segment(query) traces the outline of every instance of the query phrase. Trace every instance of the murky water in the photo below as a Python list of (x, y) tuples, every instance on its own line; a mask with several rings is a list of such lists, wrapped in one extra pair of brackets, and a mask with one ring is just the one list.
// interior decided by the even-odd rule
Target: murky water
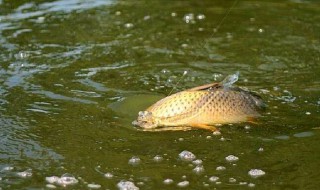
[[(320, 129), (320, 5), (318, 1), (291, 0), (285, 1), (238, 1), (227, 16), (233, 1), (150, 1), (102, 0), (12, 1), (0, 0), (0, 189), (41, 189), (65, 186), (69, 189), (119, 189), (127, 187), (146, 189), (175, 189), (179, 187), (189, 189), (249, 189), (315, 189), (319, 187)], [(238, 84), (256, 92), (264, 98), (268, 105), (267, 110), (257, 124), (242, 124), (220, 127), (222, 135), (214, 135), (209, 131), (199, 130), (153, 133), (138, 130), (131, 125), (138, 112), (169, 93), (175, 87), (174, 92), (221, 79), (225, 76), (240, 71)], [(181, 78), (185, 71), (189, 72)]]

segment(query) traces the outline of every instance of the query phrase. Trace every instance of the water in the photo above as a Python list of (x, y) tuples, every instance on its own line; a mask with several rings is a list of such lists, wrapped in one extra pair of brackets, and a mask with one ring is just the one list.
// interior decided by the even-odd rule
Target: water
[[(320, 15), (320, 5), (318, 1), (291, 0), (283, 1), (239, 1), (219, 27), (219, 23), (232, 5), (233, 1), (175, 1), (168, 3), (161, 1), (114, 1), (110, 0), (82, 1), (78, 0), (38, 1), (0, 1), (0, 187), (4, 189), (39, 189), (60, 187), (62, 183), (54, 182), (50, 183), (45, 179), (71, 179), (73, 183), (65, 185), (67, 189), (116, 189), (125, 184), (141, 189), (175, 189), (179, 187), (187, 189), (229, 188), (284, 189), (316, 189), (320, 186), (319, 177), (320, 103)], [(241, 73), (236, 85), (243, 86), (261, 95), (269, 106), (258, 124), (243, 124), (220, 126), (221, 134), (217, 136), (208, 131), (200, 130), (161, 132), (145, 132), (133, 127), (131, 123), (137, 116), (138, 112), (170, 93), (204, 84), (220, 80), (237, 71)], [(178, 158), (183, 150), (191, 151), (201, 163), (186, 162)], [(264, 175), (255, 178), (247, 174), (251, 171), (263, 171)], [(225, 159), (234, 154), (239, 160), (232, 162)], [(139, 158), (139, 164), (128, 163), (131, 158)], [(224, 170), (215, 170), (221, 166)]]

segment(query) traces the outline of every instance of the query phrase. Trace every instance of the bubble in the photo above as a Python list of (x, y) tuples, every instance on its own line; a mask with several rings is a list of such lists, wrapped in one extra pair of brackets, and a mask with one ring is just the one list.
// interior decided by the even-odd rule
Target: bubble
[(204, 172), (204, 167), (201, 165), (197, 165), (199, 166), (196, 166), (193, 170), (194, 173), (199, 174)]
[(132, 28), (134, 25), (131, 23), (127, 23), (123, 25), (125, 26), (123, 27), (128, 28)]
[(189, 181), (183, 181), (181, 182), (180, 182), (176, 185), (179, 187), (187, 187), (189, 185)]
[(204, 162), (200, 159), (198, 159), (191, 162), (196, 165), (200, 165)]
[(169, 179), (166, 179), (162, 182), (167, 185), (174, 183), (173, 182), (173, 180), (168, 178)]
[(129, 159), (128, 164), (133, 165), (138, 165), (141, 161), (141, 159), (139, 157), (135, 156), (133, 156), (133, 157)]
[(179, 158), (184, 161), (194, 161), (192, 160), (196, 159), (196, 157), (192, 152), (185, 150), (183, 151), (179, 154)]
[(239, 160), (239, 158), (238, 157), (233, 155), (230, 155), (225, 158), (228, 162), (234, 162)]
[(249, 182), (248, 187), (255, 187), (255, 184), (254, 183), (250, 183)]
[(117, 11), (116, 10), (115, 15), (120, 16), (121, 15), (121, 11)]
[(259, 29), (258, 30), (259, 33), (263, 33), (264, 31), (265, 30), (261, 28)]
[(113, 174), (108, 172), (109, 173), (105, 173), (104, 176), (105, 178), (109, 179), (113, 178)]
[(294, 134), (293, 136), (296, 137), (300, 138), (313, 136), (315, 134), (313, 132), (307, 131), (308, 132), (303, 132)]
[(216, 176), (211, 176), (209, 179), (210, 182), (217, 182), (220, 178)]
[(32, 175), (32, 169), (28, 169), (22, 172), (18, 172), (17, 175), (20, 177), (26, 178), (27, 177), (31, 177)]
[(1, 172), (4, 171), (10, 171), (14, 169), (14, 167), (10, 166), (5, 166), (7, 167), (2, 168)]
[(188, 44), (182, 44), (181, 47), (183, 48), (187, 48), (188, 46)]
[(148, 20), (152, 17), (150, 15), (146, 15), (145, 17), (144, 15), (144, 20)]
[(177, 16), (177, 13), (173, 12), (171, 14), (172, 18), (173, 17)]
[(136, 184), (132, 183), (134, 182), (128, 181), (123, 180), (121, 181), (117, 184), (117, 186), (119, 189), (120, 190), (139, 190), (139, 188), (134, 185)]
[(304, 114), (308, 115), (311, 115), (311, 112), (307, 112)]
[(54, 183), (62, 186), (73, 185), (78, 183), (78, 180), (72, 175), (67, 173), (65, 174), (64, 174), (60, 177), (55, 176), (47, 177), (46, 176), (46, 181), (49, 183), (54, 184)]
[(247, 182), (239, 182), (239, 185), (247, 185)]
[(265, 172), (263, 170), (257, 169), (251, 169), (248, 173), (251, 177), (255, 178), (265, 175)]
[(201, 20), (205, 19), (205, 15), (203, 14), (198, 14), (197, 17), (198, 20)]
[(237, 180), (236, 179), (231, 177), (230, 179), (229, 177), (229, 182), (231, 183), (235, 183)]
[(220, 166), (216, 167), (217, 172), (218, 171), (221, 171), (226, 170), (226, 167), (222, 166)]
[(101, 188), (101, 185), (99, 184), (88, 184), (88, 186), (87, 184), (88, 188), (93, 189), (97, 189)]
[(261, 147), (257, 150), (260, 152), (263, 152), (264, 150), (265, 149)]
[(212, 134), (216, 136), (221, 135), (221, 132), (217, 130), (216, 132), (215, 130)]
[(251, 129), (251, 127), (247, 125), (245, 127), (246, 131), (247, 130)]
[(194, 19), (194, 14), (193, 13), (189, 13), (185, 15), (184, 14), (183, 20), (187, 23), (194, 23), (195, 21), (194, 22), (195, 17)]
[(153, 159), (154, 161), (159, 162), (163, 160), (163, 157), (159, 155), (156, 155)]
[(46, 187), (50, 189), (54, 189), (57, 188), (55, 185), (51, 184), (46, 184)]

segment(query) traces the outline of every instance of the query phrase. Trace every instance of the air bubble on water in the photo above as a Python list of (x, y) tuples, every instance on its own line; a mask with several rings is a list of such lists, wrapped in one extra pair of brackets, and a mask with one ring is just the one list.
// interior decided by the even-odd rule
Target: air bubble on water
[(211, 139), (213, 137), (211, 136), (206, 136), (206, 139)]
[(108, 172), (104, 174), (104, 177), (108, 179), (109, 179), (113, 178), (113, 174)]
[(216, 176), (211, 176), (209, 179), (210, 182), (217, 182), (220, 178)]
[(249, 183), (245, 182), (239, 182), (239, 185), (247, 185)]
[(203, 14), (198, 14), (197, 17), (198, 20), (202, 20), (206, 18), (207, 17)]
[(15, 168), (11, 166), (7, 166), (3, 168), (2, 167), (1, 172), (4, 171), (10, 171), (14, 169)]
[(46, 187), (50, 189), (54, 189), (57, 188), (55, 185), (51, 184), (46, 184)]
[(246, 131), (247, 130), (251, 129), (251, 127), (247, 125), (245, 127)]
[(65, 174), (64, 174), (60, 177), (55, 176), (47, 177), (46, 176), (46, 180), (48, 183), (61, 185), (62, 186), (73, 185), (78, 183), (78, 180), (72, 175), (67, 173)]
[(255, 187), (255, 184), (254, 183), (250, 183), (249, 182), (248, 187)]
[(184, 138), (180, 138), (177, 140), (181, 141), (184, 141)]
[(89, 184), (87, 185), (89, 189), (97, 189), (101, 188), (101, 185), (99, 184)]
[(177, 13), (173, 12), (171, 14), (172, 18), (173, 17), (177, 16)]
[(230, 155), (225, 158), (228, 162), (234, 162), (239, 160), (239, 158), (238, 157), (233, 155)]
[(222, 183), (221, 181), (217, 181), (217, 182), (214, 183), (218, 185)]
[(173, 180), (169, 178), (167, 179), (166, 179), (162, 182), (167, 185), (168, 185), (173, 183)]
[(184, 161), (194, 161), (192, 160), (196, 159), (196, 157), (192, 152), (185, 150), (183, 151), (179, 154), (179, 158)]
[(36, 22), (39, 23), (43, 23), (45, 19), (45, 17), (41, 16), (37, 18)]
[(313, 136), (314, 134), (314, 133), (310, 131), (306, 131), (306, 132), (297, 133), (292, 136), (296, 137), (301, 138)]
[(217, 130), (212, 133), (212, 134), (216, 136), (221, 135), (221, 132)]
[(184, 76), (189, 73), (188, 72), (186, 69), (183, 73), (183, 77)]
[(185, 44), (185, 43), (180, 46), (183, 48), (187, 48), (188, 46), (188, 44)]
[(129, 159), (128, 164), (133, 165), (138, 165), (141, 161), (141, 159), (139, 157), (135, 156), (133, 156), (133, 157)]
[(200, 159), (198, 159), (191, 162), (196, 165), (200, 165), (204, 162)]
[(218, 140), (223, 141), (227, 140), (223, 137), (222, 137)]
[(204, 28), (200, 28), (202, 27), (198, 28), (198, 31), (202, 32), (203, 30), (204, 32)]
[(180, 182), (176, 185), (179, 187), (187, 187), (189, 185), (189, 181), (183, 181), (181, 182)]
[(123, 25), (125, 26), (123, 27), (128, 28), (132, 28), (134, 25), (131, 23), (127, 23)]
[(17, 175), (20, 177), (26, 178), (27, 177), (31, 177), (32, 175), (32, 169), (28, 169), (22, 172), (17, 172)]
[(120, 181), (117, 185), (118, 189), (121, 190), (138, 190), (140, 189), (136, 186), (135, 185), (133, 182), (129, 181), (121, 180), (123, 181)]
[(264, 150), (265, 149), (261, 147), (257, 150), (260, 152), (263, 152)]
[(148, 20), (152, 17), (150, 15), (146, 15), (145, 17), (144, 15), (144, 20)]
[(194, 173), (199, 174), (203, 173), (204, 171), (204, 167), (201, 165), (197, 165), (199, 166), (196, 166), (193, 170)]
[(218, 171), (221, 171), (226, 170), (226, 167), (222, 166), (220, 166), (216, 167), (217, 172)]
[(159, 155), (157, 155), (152, 159), (157, 162), (161, 162), (163, 159), (163, 157)]
[(230, 179), (229, 177), (229, 182), (231, 183), (235, 183), (237, 180), (236, 179), (231, 177)]
[(260, 177), (266, 174), (265, 173), (263, 170), (257, 169), (251, 169), (248, 173), (251, 177), (255, 178)]
[(185, 15), (184, 14), (183, 20), (187, 23), (194, 23), (195, 21), (194, 22), (195, 17), (194, 19), (194, 14), (193, 13), (189, 13)]
[(307, 112), (304, 114), (308, 115), (311, 115), (311, 112)]
[(259, 33), (263, 33), (264, 31), (265, 30), (261, 28), (259, 29), (258, 30)]

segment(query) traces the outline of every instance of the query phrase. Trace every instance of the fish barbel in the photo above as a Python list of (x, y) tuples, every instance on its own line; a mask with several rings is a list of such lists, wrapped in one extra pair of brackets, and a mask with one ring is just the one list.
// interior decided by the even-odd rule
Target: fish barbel
[(140, 111), (137, 119), (133, 123), (134, 125), (142, 127), (144, 129), (150, 129), (161, 128), (165, 130), (188, 129), (193, 127), (206, 129), (214, 131), (217, 129), (213, 125), (250, 121), (254, 118), (260, 116), (259, 111), (266, 106), (265, 105), (260, 96), (238, 87), (231, 85), (238, 80), (238, 73), (230, 75), (220, 83), (212, 83), (193, 88), (173, 94), (160, 100), (148, 108), (144, 111)]

